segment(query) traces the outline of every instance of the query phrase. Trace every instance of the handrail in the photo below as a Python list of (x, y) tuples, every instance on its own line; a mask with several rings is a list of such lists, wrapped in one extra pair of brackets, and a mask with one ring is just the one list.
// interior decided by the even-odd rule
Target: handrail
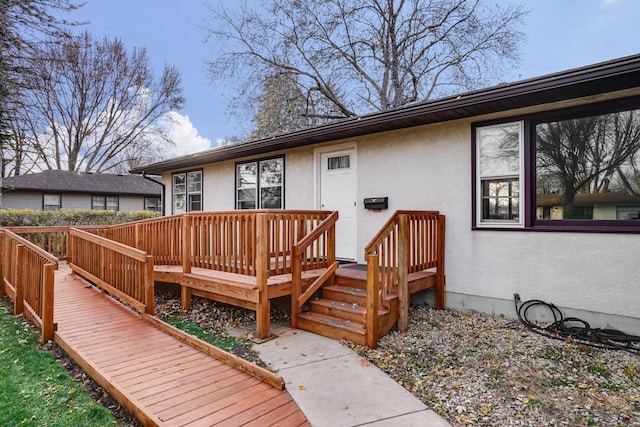
[(154, 314), (154, 295), (153, 258), (145, 252), (111, 240), (72, 227), (69, 231), (70, 266), (73, 271), (99, 286), (104, 290), (126, 302), (139, 311)]
[[(67, 260), (68, 256), (68, 231), (71, 226), (19, 226), (17, 227), (6, 227), (5, 229), (9, 230), (21, 237), (34, 244), (48, 253), (54, 256), (59, 260)], [(96, 233), (106, 229), (104, 226), (77, 226), (76, 228)]]
[(76, 228), (70, 228), (69, 233), (71, 236), (80, 237), (84, 240), (94, 243), (108, 249), (119, 252), (131, 258), (141, 261), (145, 261), (147, 256), (146, 252), (115, 241), (80, 230)]
[(27, 240), (8, 230), (0, 230), (0, 249), (0, 297), (6, 292), (12, 299), (14, 303), (14, 313), (19, 314), (23, 313), (35, 323), (41, 330), (41, 338), (43, 342), (53, 339), (54, 329), (53, 305), (54, 291), (54, 272), (58, 266), (58, 259)]
[(436, 269), (436, 308), (444, 308), (444, 215), (440, 215), (438, 211), (426, 211), (404, 210), (395, 212), (365, 248), (365, 254), (368, 264), (375, 261), (370, 255), (377, 255), (377, 266), (368, 265), (368, 270), (375, 267), (379, 272), (379, 302), (384, 303), (384, 298), (394, 290), (398, 294), (399, 308), (398, 329), (405, 332), (408, 328), (408, 312), (409, 304), (408, 277), (410, 273), (431, 269)]
[(20, 244), (22, 244), (29, 248), (29, 249), (53, 264), (57, 264), (59, 261), (59, 259), (53, 255), (43, 249), (30, 241), (22, 237), (10, 230), (6, 229), (4, 230), (0, 230), (0, 232), (5, 232)]
[(437, 211), (430, 211), (408, 210), (397, 210), (386, 222), (369, 242), (365, 247), (365, 254), (370, 254), (373, 247), (379, 244), (385, 237), (388, 233), (391, 226), (397, 223), (397, 219), (399, 215), (404, 214), (420, 214), (437, 215), (440, 213)]
[(338, 218), (338, 212), (334, 211), (313, 230), (304, 237), (294, 245), (294, 256), (299, 256), (315, 241), (332, 226), (335, 224)]
[[(296, 243), (293, 248), (292, 269), (291, 317), (292, 321), (292, 327), (296, 328), (297, 320), (297, 314), (299, 314), (304, 303), (321, 287), (329, 280), (331, 284), (335, 276), (335, 272), (339, 264), (335, 258), (335, 225), (338, 219), (338, 211), (333, 212), (314, 229)], [(302, 291), (302, 258), (313, 244), (318, 242), (321, 239), (325, 239), (325, 245), (328, 250), (326, 256), (327, 271), (315, 280), (303, 294)]]

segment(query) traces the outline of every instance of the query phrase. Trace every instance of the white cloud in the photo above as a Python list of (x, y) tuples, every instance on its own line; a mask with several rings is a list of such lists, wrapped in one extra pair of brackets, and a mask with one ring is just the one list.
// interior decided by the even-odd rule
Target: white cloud
[(166, 159), (208, 149), (212, 146), (210, 139), (200, 136), (188, 117), (172, 110), (164, 116), (159, 122), (159, 126), (166, 135), (175, 145), (163, 144), (163, 148), (162, 157)]

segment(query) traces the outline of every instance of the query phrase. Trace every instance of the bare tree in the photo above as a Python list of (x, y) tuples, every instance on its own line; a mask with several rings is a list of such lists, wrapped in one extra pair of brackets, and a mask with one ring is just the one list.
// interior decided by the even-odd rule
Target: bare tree
[(486, 5), (480, 0), (271, 0), (265, 9), (252, 9), (246, 5), (236, 9), (228, 9), (222, 2), (208, 6), (213, 19), (208, 29), (210, 39), (219, 51), (209, 64), (213, 79), (238, 78), (244, 69), (243, 96), (251, 97), (246, 88), (261, 89), (255, 85), (255, 76), (270, 76), (274, 71), (295, 81), (304, 95), (318, 95), (330, 103), (330, 111), (315, 112), (315, 116), (325, 118), (347, 117), (374, 111), (380, 111), (448, 94), (461, 89), (471, 89), (495, 80), (505, 67), (519, 61), (518, 46), (524, 35), (516, 30), (526, 13), (521, 6), (509, 5), (502, 7), (494, 4)]
[(252, 120), (255, 126), (250, 136), (251, 139), (262, 138), (293, 131), (327, 122), (329, 114), (327, 110), (328, 106), (326, 100), (312, 96), (314, 94), (304, 93), (294, 76), (287, 74), (275, 73), (265, 76), (263, 81), (262, 90), (253, 103), (257, 110)]
[(77, 170), (97, 172), (121, 171), (131, 164), (154, 159), (158, 152), (157, 140), (165, 137), (152, 125), (167, 112), (180, 107), (184, 101), (181, 95), (180, 74), (175, 68), (166, 65), (160, 79), (153, 78), (145, 49), (134, 49), (129, 53), (120, 40), (106, 38), (96, 41), (87, 31), (69, 40), (53, 40), (40, 46), (29, 63), (34, 71), (27, 76), (27, 87), (23, 99), (25, 128), (29, 130), (30, 146), (43, 168)]
[[(6, 176), (10, 168), (13, 174), (21, 171), (21, 162), (26, 156), (25, 147), (20, 145), (24, 140), (25, 130), (20, 127), (22, 122), (19, 117), (20, 93), (25, 87), (24, 76), (31, 72), (26, 60), (32, 56), (34, 48), (46, 37), (65, 38), (67, 26), (74, 24), (61, 17), (80, 6), (71, 0), (0, 0), (0, 151), (2, 155), (2, 176)], [(10, 161), (13, 166), (6, 166)]]

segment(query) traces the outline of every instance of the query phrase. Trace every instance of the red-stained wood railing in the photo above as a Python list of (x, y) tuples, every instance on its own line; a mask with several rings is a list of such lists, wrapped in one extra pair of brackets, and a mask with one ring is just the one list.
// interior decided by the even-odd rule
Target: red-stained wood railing
[[(293, 328), (297, 326), (297, 316), (301, 311), (303, 306), (311, 297), (314, 293), (327, 283), (332, 284), (339, 264), (335, 257), (335, 225), (338, 218), (338, 212), (333, 212), (301, 239), (293, 245), (292, 257), (292, 286), (291, 303), (292, 311), (291, 316)], [(322, 274), (302, 293), (302, 271), (311, 266), (317, 268), (327, 268), (327, 270)]]
[(183, 245), (184, 258), (190, 260), (189, 266), (252, 276), (256, 276), (256, 266), (257, 212), (234, 211), (232, 212), (213, 212), (191, 213), (186, 215), (185, 229), (185, 239)]
[(399, 310), (398, 329), (405, 332), (408, 328), (408, 312), (409, 306), (408, 275), (415, 272), (432, 269), (436, 271), (436, 308), (441, 309), (445, 307), (444, 294), (445, 279), (444, 272), (444, 255), (445, 217), (436, 211), (396, 211), (392, 216), (365, 248), (365, 253), (368, 263), (374, 261), (369, 255), (377, 255), (378, 259), (379, 285), (379, 292), (375, 295), (368, 295), (368, 298), (378, 298), (380, 302), (395, 289), (397, 289), (399, 304)]
[(53, 307), (54, 299), (54, 273), (58, 265), (58, 259), (27, 240), (8, 230), (0, 230), (0, 266), (2, 282), (0, 286), (0, 296), (7, 293), (14, 302), (14, 314), (24, 314), (41, 329), (41, 341), (53, 340), (54, 328)]
[(322, 227), (328, 219), (335, 215), (337, 220), (337, 213), (326, 211), (290, 211), (269, 212), (268, 216), (269, 230), (269, 252), (270, 262), (269, 275), (291, 274), (293, 270), (292, 259), (297, 256), (293, 251), (300, 250), (300, 243), (314, 233), (315, 237), (310, 244), (306, 246), (304, 254), (300, 253), (300, 265), (301, 271), (305, 271), (329, 267), (329, 250), (334, 251), (335, 239), (331, 245), (322, 233), (318, 234), (318, 229)]
[(74, 228), (69, 230), (69, 256), (71, 270), (99, 286), (105, 291), (119, 298), (139, 311), (150, 314), (154, 314), (154, 300), (153, 257), (145, 252), (91, 233)]
[[(290, 274), (292, 270), (291, 262), (294, 245), (327, 218), (332, 213), (324, 211), (266, 211), (254, 210), (245, 211), (188, 213), (184, 216), (183, 229), (183, 260), (187, 262), (185, 268), (196, 267), (254, 276), (258, 275), (258, 264), (259, 254), (266, 256), (266, 277), (283, 274)], [(327, 267), (326, 258), (326, 248), (319, 245), (327, 243), (320, 239), (315, 242), (315, 246), (307, 250), (308, 256), (302, 263), (302, 271)], [(263, 215), (266, 222), (266, 228), (260, 236), (258, 220)], [(266, 245), (262, 248), (258, 242), (259, 236), (261, 244)]]
[(141, 250), (154, 257), (154, 263), (157, 265), (182, 265), (182, 225), (184, 215), (174, 215), (170, 216), (157, 218), (110, 226), (101, 231), (99, 234), (109, 239)]
[[(12, 227), (6, 228), (9, 230), (30, 242), (62, 261), (68, 260), (68, 236), (69, 226), (23, 226), (21, 227)], [(91, 226), (78, 226), (77, 228), (98, 234), (103, 234), (107, 227)]]

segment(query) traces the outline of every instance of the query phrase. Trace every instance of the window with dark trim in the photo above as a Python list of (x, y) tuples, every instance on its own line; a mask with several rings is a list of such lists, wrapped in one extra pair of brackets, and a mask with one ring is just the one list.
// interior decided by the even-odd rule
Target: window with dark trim
[(520, 228), (542, 230), (640, 232), (640, 97), (534, 114), (505, 121), (475, 124), (472, 128), (473, 181), (473, 228)]
[(92, 195), (92, 210), (106, 210), (119, 211), (119, 196), (94, 195)]
[(202, 210), (202, 171), (198, 170), (172, 174), (172, 205), (173, 213), (181, 213)]
[(44, 194), (43, 197), (43, 210), (57, 210), (61, 209), (61, 195), (59, 194)]
[(157, 212), (162, 212), (161, 199), (160, 197), (145, 197), (144, 200), (144, 209), (148, 211)]
[(235, 199), (236, 209), (284, 209), (284, 157), (278, 157), (236, 164), (236, 195)]

